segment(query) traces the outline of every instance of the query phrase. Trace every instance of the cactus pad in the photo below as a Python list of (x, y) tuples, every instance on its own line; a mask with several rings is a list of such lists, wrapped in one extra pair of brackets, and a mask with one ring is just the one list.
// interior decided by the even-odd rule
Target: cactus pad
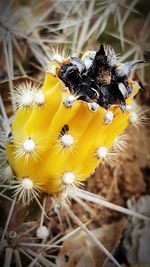
[(44, 192), (51, 193), (60, 193), (63, 189), (69, 185), (73, 185), (80, 186), (81, 182), (86, 180), (100, 163), (106, 161), (111, 156), (110, 149), (116, 139), (126, 128), (130, 122), (130, 114), (134, 97), (137, 93), (139, 89), (138, 84), (128, 78), (129, 71), (136, 62), (123, 64), (122, 65), (117, 63), (115, 54), (113, 49), (109, 47), (106, 49), (102, 45), (97, 53), (93, 51), (85, 53), (81, 59), (73, 57), (64, 58), (55, 56), (51, 62), (42, 87), (36, 86), (31, 83), (20, 84), (17, 90), (15, 90), (15, 100), (18, 108), (11, 127), (11, 143), (8, 139), (7, 148), (7, 158), (17, 180), (26, 182), (26, 186), (30, 187), (30, 180), (34, 186)]

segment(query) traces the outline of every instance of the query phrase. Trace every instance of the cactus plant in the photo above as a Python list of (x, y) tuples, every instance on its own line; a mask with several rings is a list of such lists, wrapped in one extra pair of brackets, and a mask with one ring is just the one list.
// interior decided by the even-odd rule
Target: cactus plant
[[(101, 45), (98, 52), (93, 51), (89, 51), (84, 54), (81, 59), (76, 57), (67, 57), (57, 54), (52, 55), (48, 70), (43, 85), (30, 81), (19, 84), (14, 88), (13, 101), (17, 108), (15, 115), (9, 130), (9, 122), (6, 120), (3, 126), (6, 130), (6, 144), (1, 143), (1, 148), (2, 154), (6, 149), (5, 160), (3, 154), (1, 177), (3, 180), (1, 195), (7, 198), (14, 197), (2, 238), (2, 242), (4, 240), (16, 203), (21, 202), (25, 206), (29, 204), (34, 198), (46, 216), (45, 209), (42, 205), (39, 197), (42, 193), (51, 195), (55, 208), (57, 203), (63, 207), (67, 213), (89, 236), (116, 265), (120, 266), (118, 263), (102, 244), (95, 237), (88, 229), (75, 215), (69, 207), (68, 202), (69, 198), (88, 200), (127, 214), (136, 216), (146, 220), (145, 216), (110, 203), (95, 196), (81, 189), (83, 183), (98, 166), (101, 163), (110, 163), (115, 157), (116, 150), (121, 150), (125, 144), (124, 134), (122, 135), (119, 142), (119, 137), (131, 122), (137, 126), (145, 119), (141, 110), (134, 103), (134, 98), (140, 88), (137, 82), (129, 79), (128, 76), (133, 66), (142, 61), (133, 61), (122, 64), (118, 63), (113, 48)], [(48, 233), (46, 227), (42, 223), (37, 230), (37, 238), (46, 238)], [(6, 117), (5, 111), (2, 104), (3, 117)], [(7, 190), (11, 190), (12, 194), (5, 195)]]
[[(111, 255), (109, 246), (102, 239), (98, 240), (89, 229), (101, 224), (108, 218), (103, 208), (101, 214), (95, 215), (95, 211), (99, 210), (99, 205), (146, 220), (150, 219), (134, 211), (114, 204), (125, 205), (127, 199), (132, 194), (145, 192), (140, 183), (133, 176), (138, 176), (138, 171), (133, 172), (135, 160), (134, 148), (138, 148), (132, 137), (133, 126), (128, 129), (132, 140), (127, 139), (126, 132), (122, 134), (129, 124), (136, 126), (135, 131), (146, 120), (143, 108), (134, 103), (134, 99), (140, 88), (137, 82), (132, 80), (134, 71), (133, 66), (148, 58), (148, 35), (149, 15), (147, 5), (142, 3), (138, 0), (132, 1), (125, 0), (101, 1), (60, 1), (50, 1), (44, 0), (41, 5), (40, 1), (2, 0), (0, 26), (2, 30), (0, 43), (1, 53), (0, 72), (2, 79), (8, 76), (11, 95), (11, 99), (7, 98), (8, 87), (3, 91), (3, 81), (0, 88), (2, 99), (0, 95), (0, 206), (2, 215), (0, 219), (0, 265), (5, 267), (18, 266), (57, 266), (59, 244), (68, 238), (62, 232), (70, 227), (69, 217), (75, 222), (102, 251), (116, 266), (120, 267), (116, 253), (115, 258)], [(122, 57), (118, 58), (111, 47), (105, 47), (101, 46), (98, 52), (92, 51), (97, 49), (97, 43), (101, 42), (112, 43), (116, 50)], [(121, 161), (117, 162), (115, 168), (100, 168), (92, 175), (99, 164), (112, 164), (118, 157), (119, 152)], [(32, 73), (40, 82), (29, 78), (12, 79), (18, 75), (18, 69), (21, 74)], [(141, 158), (147, 157), (140, 138), (139, 145), (140, 149), (135, 151)], [(137, 78), (146, 83), (148, 77), (144, 76), (145, 64), (140, 64), (142, 74)], [(125, 185), (131, 182), (132, 189), (135, 181), (139, 185), (140, 190), (128, 190)], [(67, 251), (63, 259), (66, 265), (70, 267), (71, 258)], [(48, 67), (46, 54), (50, 52), (48, 44), (54, 47)], [(121, 216), (111, 211), (111, 220), (115, 221)], [(40, 75), (28, 67), (32, 65), (41, 69)], [(126, 171), (132, 167), (132, 177), (127, 171), (128, 179), (124, 181)], [(125, 154), (121, 152), (128, 146), (128, 165)], [(134, 22), (139, 17), (144, 28)], [(66, 50), (69, 56), (59, 53), (59, 49)], [(79, 204), (86, 212), (81, 216)], [(88, 229), (86, 225), (89, 219), (93, 220)], [(79, 217), (76, 216), (76, 205), (79, 209)], [(73, 230), (69, 235), (74, 243)], [(44, 83), (43, 73), (47, 71)], [(130, 154), (130, 146), (133, 152), (133, 158)], [(57, 239), (57, 234), (65, 236)], [(122, 64), (126, 59), (132, 61)], [(108, 178), (111, 185), (107, 188)], [(118, 170), (122, 170), (122, 175), (118, 174)], [(15, 83), (14, 90), (11, 83)], [(83, 55), (84, 51), (91, 49)], [(105, 174), (106, 169), (110, 174)], [(144, 129), (142, 133), (145, 139)], [(100, 194), (107, 199), (102, 198)]]
[(80, 187), (82, 184), (98, 166), (102, 162), (110, 162), (114, 155), (114, 149), (112, 148), (114, 141), (126, 128), (130, 122), (136, 123), (138, 119), (138, 115), (134, 109), (133, 100), (139, 89), (137, 82), (128, 79), (128, 74), (133, 65), (139, 62), (131, 62), (121, 65), (117, 63), (115, 53), (113, 49), (109, 47), (105, 48), (102, 45), (97, 53), (89, 52), (83, 55), (82, 59), (71, 57), (64, 58), (59, 55), (54, 55), (50, 63), (43, 86), (35, 85), (31, 83), (26, 83), (20, 84), (14, 92), (14, 100), (18, 108), (9, 133), (6, 148), (6, 153), (9, 165), (14, 173), (15, 180), (13, 181), (16, 195), (26, 203), (40, 191), (52, 194), (59, 194), (69, 187), (75, 186)]

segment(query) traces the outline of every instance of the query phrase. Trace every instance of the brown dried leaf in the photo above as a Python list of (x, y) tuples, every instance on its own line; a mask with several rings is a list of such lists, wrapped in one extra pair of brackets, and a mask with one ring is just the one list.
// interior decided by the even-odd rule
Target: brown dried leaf
[[(106, 259), (106, 255), (92, 242), (82, 230), (80, 230), (80, 231), (64, 242), (59, 254), (56, 262), (59, 267), (98, 267), (102, 266), (102, 265)], [(112, 224), (105, 224), (101, 227), (93, 230), (92, 231), (100, 242), (111, 252), (118, 246), (121, 236), (123, 230), (125, 226), (126, 222), (123, 218), (121, 220), (117, 222), (113, 222)]]

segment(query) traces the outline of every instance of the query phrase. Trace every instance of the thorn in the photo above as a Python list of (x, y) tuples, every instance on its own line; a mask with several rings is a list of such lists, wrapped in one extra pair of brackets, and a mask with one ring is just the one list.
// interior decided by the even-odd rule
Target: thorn
[(31, 106), (31, 105), (33, 101), (33, 97), (32, 92), (26, 91), (28, 92), (24, 92), (20, 99), (20, 103), (21, 101), (20, 105), (24, 107), (28, 107)]
[(21, 184), (24, 189), (27, 190), (31, 190), (33, 188), (33, 184), (32, 180), (28, 178), (25, 178), (23, 179)]
[(63, 147), (68, 148), (72, 146), (74, 142), (74, 139), (72, 135), (68, 134), (63, 134), (65, 135), (62, 135), (60, 139), (63, 146)]
[(96, 151), (96, 154), (98, 158), (98, 159), (102, 159), (106, 158), (107, 154), (107, 148), (103, 146), (99, 147)]
[(64, 99), (63, 98), (63, 103), (65, 107), (70, 108), (71, 108), (73, 104), (76, 100), (76, 97), (72, 95), (69, 95), (69, 96)]
[(59, 54), (55, 54), (53, 55), (51, 60), (53, 61), (57, 61), (58, 63), (62, 63), (63, 61), (63, 59), (61, 55)]
[(49, 72), (55, 77), (57, 72), (56, 71), (56, 66), (55, 65), (51, 65), (48, 69)]
[(37, 91), (34, 95), (34, 99), (35, 103), (39, 106), (43, 105), (45, 101), (45, 97), (43, 92), (41, 91)]
[(90, 111), (95, 112), (98, 110), (99, 106), (96, 102), (91, 102), (93, 103), (88, 103), (88, 108), (89, 106)]
[(74, 180), (75, 182), (75, 177), (73, 173), (71, 172), (67, 172), (63, 175), (62, 179), (64, 183), (64, 184), (69, 185), (69, 184), (73, 184)]
[(34, 151), (35, 149), (35, 142), (30, 138), (28, 138), (28, 139), (24, 141), (23, 146), (24, 151), (30, 153)]
[(110, 124), (113, 120), (114, 116), (112, 111), (108, 111), (105, 113), (104, 120), (105, 125), (106, 124)]
[(136, 123), (138, 120), (138, 116), (136, 112), (135, 111), (131, 111), (129, 119), (132, 124), (136, 124)]

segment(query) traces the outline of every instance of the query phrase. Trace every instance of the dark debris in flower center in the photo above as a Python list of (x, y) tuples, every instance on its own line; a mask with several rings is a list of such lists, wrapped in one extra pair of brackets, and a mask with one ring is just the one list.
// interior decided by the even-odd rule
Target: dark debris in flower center
[(71, 57), (70, 63), (62, 65), (59, 77), (62, 78), (61, 79), (69, 89), (71, 93), (79, 96), (78, 99), (88, 102), (95, 102), (101, 106), (107, 108), (113, 104), (118, 104), (123, 112), (126, 107), (125, 99), (132, 94), (132, 88), (128, 81), (128, 76), (132, 68), (138, 63), (144, 63), (140, 60), (131, 61), (121, 65), (117, 66), (117, 62), (116, 55), (114, 51), (110, 46), (106, 46), (106, 48), (101, 44), (99, 51), (95, 53), (92, 51), (87, 54), (83, 60), (75, 57)]

